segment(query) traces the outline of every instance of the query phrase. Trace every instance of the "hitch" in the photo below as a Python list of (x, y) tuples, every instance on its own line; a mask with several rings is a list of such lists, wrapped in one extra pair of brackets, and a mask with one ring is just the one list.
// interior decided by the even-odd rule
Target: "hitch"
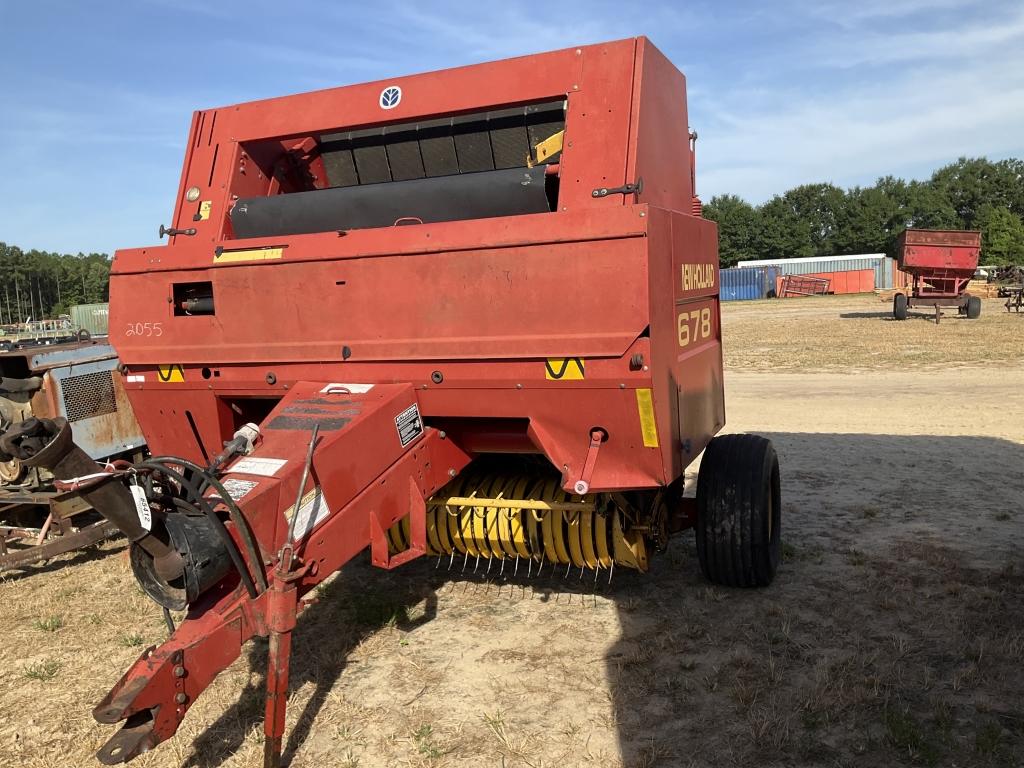
[[(239, 656), (243, 644), (256, 635), (270, 638), (266, 692), (265, 767), (276, 768), (280, 763), (288, 689), (291, 636), (297, 621), (299, 598), (370, 545), (375, 564), (391, 568), (426, 552), (426, 499), (470, 462), (470, 456), (436, 430), (423, 426), (411, 384), (374, 385), (359, 394), (320, 383), (298, 382), (259, 426), (260, 442), (248, 453), (228, 463), (218, 484), (245, 485), (247, 492), (236, 501), (243, 517), (225, 522), (229, 535), (244, 542), (244, 527), (251, 527), (258, 540), (257, 552), (278, 553), (275, 559), (248, 565), (261, 568), (253, 576), (267, 587), (253, 592), (247, 586), (248, 573), (219, 557), (203, 568), (192, 568), (193, 563), (206, 562), (196, 551), (205, 543), (217, 543), (213, 532), (191, 528), (183, 540), (176, 518), (201, 526), (208, 518), (170, 514), (168, 520), (173, 542), (186, 551), (186, 564), (204, 583), (184, 584), (189, 613), (166, 642), (145, 652), (93, 711), (97, 722), (124, 725), (97, 755), (107, 766), (128, 761), (174, 735), (190, 706), (215, 677)], [(381, 556), (380, 541), (386, 530), (407, 516), (419, 546), (388, 559), (386, 542)]]

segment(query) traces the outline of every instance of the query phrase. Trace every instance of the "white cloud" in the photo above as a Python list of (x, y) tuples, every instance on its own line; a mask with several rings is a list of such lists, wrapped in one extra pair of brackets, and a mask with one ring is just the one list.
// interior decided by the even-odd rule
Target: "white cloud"
[[(1009, 13), (975, 14), (926, 29), (909, 23), (884, 33), (863, 30), (855, 35), (824, 35), (788, 49), (789, 62), (759, 70), (755, 88), (690, 90), (691, 120), (701, 135), (697, 187), (704, 198), (731, 191), (757, 203), (798, 184), (829, 180), (842, 186), (871, 183), (879, 176), (890, 174), (921, 178), (959, 157), (985, 155), (996, 158), (1024, 153), (1024, 8)], [(917, 0), (857, 5), (863, 18), (908, 15), (924, 9)], [(947, 8), (965, 4), (949, 0)]]
[(930, 171), (963, 155), (989, 154), (994, 157), (1024, 154), (1024, 139), (1019, 128), (1024, 124), (1024, 66), (1007, 66), (1002, 61), (963, 72), (923, 69), (906, 78), (880, 87), (871, 84), (836, 92), (824, 98), (809, 98), (780, 92), (756, 109), (748, 110), (730, 99), (731, 105), (708, 100), (694, 109), (698, 122), (706, 114), (709, 124), (702, 127), (699, 152), (698, 189), (704, 198), (731, 191), (756, 203), (798, 184), (829, 180), (842, 186), (868, 183), (885, 174), (930, 175)]

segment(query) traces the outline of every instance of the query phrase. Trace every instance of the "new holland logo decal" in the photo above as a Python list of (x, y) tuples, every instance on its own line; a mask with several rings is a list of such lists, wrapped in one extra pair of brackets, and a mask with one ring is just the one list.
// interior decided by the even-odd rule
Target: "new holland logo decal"
[(400, 87), (395, 85), (384, 88), (381, 92), (379, 98), (379, 106), (383, 109), (387, 110), (395, 108), (400, 104), (402, 96), (402, 91)]

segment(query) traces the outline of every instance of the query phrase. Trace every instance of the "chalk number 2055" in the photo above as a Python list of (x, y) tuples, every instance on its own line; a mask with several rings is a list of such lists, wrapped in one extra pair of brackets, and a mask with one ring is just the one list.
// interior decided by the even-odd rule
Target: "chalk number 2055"
[(680, 347), (685, 347), (692, 343), (701, 341), (710, 338), (712, 330), (710, 308), (705, 308), (681, 312), (678, 316), (677, 320), (678, 342)]

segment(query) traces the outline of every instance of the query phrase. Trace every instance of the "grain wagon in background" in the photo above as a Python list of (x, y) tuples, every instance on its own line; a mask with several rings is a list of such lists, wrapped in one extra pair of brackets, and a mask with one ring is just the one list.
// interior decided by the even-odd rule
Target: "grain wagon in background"
[(909, 292), (897, 292), (893, 298), (893, 315), (896, 320), (906, 320), (909, 309), (928, 307), (933, 309), (936, 322), (941, 318), (941, 307), (956, 307), (959, 314), (974, 320), (980, 316), (982, 304), (980, 297), (969, 294), (966, 290), (978, 267), (981, 244), (981, 233), (977, 231), (961, 231), (908, 229), (901, 233), (897, 242), (897, 261), (900, 269), (912, 276), (912, 285)]

